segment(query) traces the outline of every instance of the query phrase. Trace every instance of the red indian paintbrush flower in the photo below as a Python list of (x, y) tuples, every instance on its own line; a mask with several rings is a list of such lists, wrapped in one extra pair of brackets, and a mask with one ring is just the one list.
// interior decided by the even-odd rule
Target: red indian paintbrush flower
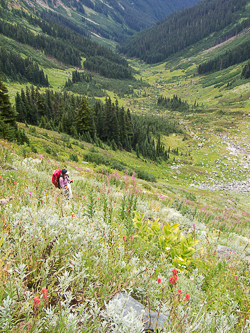
[(172, 276), (170, 279), (170, 284), (175, 285), (176, 284), (177, 278), (174, 277), (176, 276)]
[(34, 308), (35, 310), (39, 308), (40, 306), (40, 301), (38, 296), (33, 298), (34, 302)]
[(43, 298), (44, 303), (47, 304), (48, 304), (48, 291), (45, 286), (44, 288), (43, 286), (42, 290)]

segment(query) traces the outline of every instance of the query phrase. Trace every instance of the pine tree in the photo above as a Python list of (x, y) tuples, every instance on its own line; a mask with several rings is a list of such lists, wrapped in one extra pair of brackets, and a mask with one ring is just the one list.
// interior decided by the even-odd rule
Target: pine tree
[(76, 123), (78, 131), (81, 135), (84, 132), (90, 132), (91, 130), (92, 119), (91, 114), (91, 110), (85, 96), (83, 96), (80, 102), (80, 104), (76, 111)]
[(16, 119), (16, 115), (15, 111), (11, 106), (10, 99), (9, 101), (8, 91), (4, 84), (0, 80), (0, 136), (8, 140), (13, 140), (15, 137), (17, 129)]
[(136, 154), (138, 158), (140, 158), (139, 145), (137, 142), (136, 147)]

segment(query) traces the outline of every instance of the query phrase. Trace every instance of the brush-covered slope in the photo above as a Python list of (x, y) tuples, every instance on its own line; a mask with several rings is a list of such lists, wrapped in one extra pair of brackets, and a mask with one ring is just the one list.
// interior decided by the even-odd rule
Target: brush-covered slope
[[(125, 291), (145, 306), (166, 316), (165, 326), (162, 332), (191, 332), (190, 327), (202, 332), (236, 332), (249, 331), (249, 323), (245, 316), (249, 311), (249, 264), (245, 257), (248, 253), (249, 235), (249, 214), (241, 209), (233, 210), (225, 208), (226, 198), (215, 192), (212, 206), (204, 203), (208, 197), (203, 193), (181, 190), (171, 187), (167, 188), (138, 180), (135, 175), (131, 177), (114, 171), (100, 173), (93, 170), (93, 166), (69, 161), (61, 154), (53, 158), (47, 153), (32, 153), (28, 146), (20, 146), (0, 140), (0, 194), (1, 201), (0, 246), (0, 322), (2, 332), (25, 331), (37, 332), (42, 331), (56, 332), (143, 333), (143, 319), (132, 312), (124, 316), (120, 302), (116, 300), (110, 301), (117, 292)], [(73, 187), (73, 200), (68, 201), (52, 186), (51, 177), (57, 167), (67, 167), (74, 182)], [(37, 129), (28, 134), (31, 142), (40, 145), (56, 145), (64, 155), (72, 151), (65, 144), (58, 133)], [(89, 144), (71, 140), (79, 155), (83, 148), (87, 152), (91, 148)], [(219, 258), (215, 249), (217, 245), (230, 246), (225, 257)]]
[(128, 39), (121, 45), (120, 50), (129, 57), (136, 57), (148, 63), (155, 63), (163, 61), (170, 56), (182, 50), (203, 40), (210, 44), (210, 47), (221, 41), (225, 40), (235, 35), (250, 26), (249, 11), (249, 0), (205, 0), (193, 7), (184, 9), (183, 11), (173, 14), (163, 22), (156, 25), (154, 27), (137, 34)]
[(92, 1), (88, 0), (54, 1), (40, 1), (32, 0), (28, 4), (35, 9), (40, 11), (45, 9), (47, 12), (46, 16), (53, 21), (53, 14), (57, 13), (69, 22), (73, 22), (83, 29), (92, 37), (101, 42), (108, 42), (109, 39), (118, 42), (122, 40), (126, 37), (136, 32), (151, 26), (163, 18), (180, 9), (197, 4), (198, 0), (180, 0), (176, 1), (170, 0), (165, 1), (161, 0), (156, 1), (152, 0), (141, 0), (134, 2), (123, 0), (118, 1), (114, 0), (108, 0), (104, 1), (98, 0)]
[[(4, 79), (15, 81), (23, 82), (27, 81), (36, 85), (47, 86), (51, 83), (44, 73), (44, 67), (76, 67), (80, 68), (83, 67), (106, 77), (123, 79), (126, 78), (132, 78), (132, 72), (128, 65), (127, 61), (107, 48), (91, 40), (83, 34), (83, 32), (76, 24), (69, 24), (59, 20), (54, 23), (48, 20), (41, 18), (38, 13), (29, 12), (24, 8), (13, 8), (6, 0), (1, 1), (0, 24), (0, 69)], [(43, 69), (39, 66), (42, 65)]]

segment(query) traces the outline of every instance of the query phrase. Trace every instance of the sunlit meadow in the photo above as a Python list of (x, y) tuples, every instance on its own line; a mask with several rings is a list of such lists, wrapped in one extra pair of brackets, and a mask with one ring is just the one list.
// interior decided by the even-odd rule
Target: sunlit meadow
[[(111, 300), (117, 292), (125, 291), (148, 308), (166, 316), (164, 332), (250, 332), (249, 310), (249, 265), (247, 259), (249, 239), (243, 235), (244, 224), (249, 224), (249, 214), (227, 209), (221, 210), (177, 197), (164, 195), (160, 190), (151, 194), (134, 175), (101, 172), (97, 173), (79, 163), (69, 168), (70, 176), (74, 180), (73, 189), (74, 199), (68, 202), (52, 185), (51, 178), (54, 170), (60, 166), (58, 162), (43, 155), (33, 154), (25, 159), (19, 147), (2, 141), (0, 153), (1, 175), (0, 179), (1, 199), (13, 196), (14, 200), (1, 207), (0, 231), (0, 322), (1, 332), (143, 332), (143, 312), (140, 318), (133, 311), (124, 317), (119, 300)], [(228, 246), (235, 251), (229, 259), (219, 259), (216, 250), (218, 244)], [(11, 170), (10, 165), (16, 167), (19, 171)]]

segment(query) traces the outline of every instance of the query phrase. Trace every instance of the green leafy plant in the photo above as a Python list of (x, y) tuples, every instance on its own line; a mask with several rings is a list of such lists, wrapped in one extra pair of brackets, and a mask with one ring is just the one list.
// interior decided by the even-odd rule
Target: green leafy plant
[(196, 246), (199, 242), (199, 240), (194, 239), (193, 235), (189, 233), (187, 236), (188, 237), (184, 236), (179, 228), (179, 224), (170, 225), (167, 221), (163, 228), (160, 222), (159, 224), (159, 219), (157, 219), (153, 222), (149, 220), (144, 220), (144, 214), (140, 215), (138, 212), (134, 212), (135, 216), (133, 220), (136, 229), (135, 237), (139, 242), (145, 245), (143, 249), (154, 249), (154, 251), (158, 252), (158, 255), (163, 252), (172, 260), (173, 265), (177, 267), (181, 270), (186, 270), (191, 264), (196, 265), (197, 258), (194, 257), (195, 254), (203, 254), (203, 248), (196, 249), (195, 245)]

